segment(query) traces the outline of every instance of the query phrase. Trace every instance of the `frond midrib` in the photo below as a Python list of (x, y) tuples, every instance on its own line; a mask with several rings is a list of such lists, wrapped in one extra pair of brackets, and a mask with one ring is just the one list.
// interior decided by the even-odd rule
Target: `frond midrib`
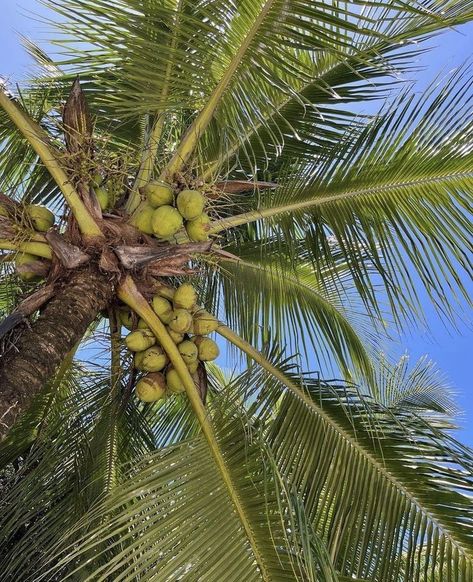
[(263, 219), (270, 218), (280, 214), (302, 210), (335, 202), (365, 196), (369, 196), (415, 186), (435, 184), (466, 178), (473, 178), (473, 171), (468, 171), (454, 172), (404, 181), (391, 182), (366, 188), (354, 189), (347, 189), (335, 194), (312, 198), (279, 206), (276, 206), (254, 210), (231, 217), (218, 220), (212, 223), (209, 233), (215, 234), (227, 229), (257, 221)]

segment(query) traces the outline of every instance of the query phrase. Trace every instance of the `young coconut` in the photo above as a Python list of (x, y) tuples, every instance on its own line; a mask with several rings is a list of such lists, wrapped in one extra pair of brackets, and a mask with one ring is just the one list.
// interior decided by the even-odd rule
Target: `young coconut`
[(189, 310), (194, 307), (197, 301), (197, 294), (193, 286), (188, 283), (184, 283), (178, 287), (174, 294), (173, 303), (175, 308), (181, 308)]
[(26, 212), (30, 221), (33, 225), (34, 229), (38, 231), (45, 232), (49, 230), (54, 224), (55, 220), (55, 216), (50, 210), (43, 206), (31, 205), (26, 206)]
[(199, 365), (199, 360), (196, 360), (196, 361), (186, 364), (189, 371), (192, 374), (196, 373), (198, 369)]
[(189, 329), (192, 322), (192, 317), (190, 313), (186, 310), (182, 309), (175, 309), (172, 313), (171, 319), (169, 322), (169, 328), (178, 333), (186, 333)]
[(173, 191), (171, 187), (164, 182), (160, 181), (153, 181), (140, 188), (140, 192), (146, 196), (150, 205), (156, 208), (164, 205), (168, 205), (172, 204), (173, 200)]
[(205, 204), (205, 199), (201, 192), (194, 190), (183, 190), (178, 194), (176, 202), (179, 213), (187, 220), (192, 220), (197, 218), (202, 214)]
[(142, 232), (149, 235), (153, 234), (152, 221), (152, 217), (155, 209), (149, 205), (145, 205), (133, 218), (131, 222), (132, 225)]
[(98, 188), (102, 183), (103, 179), (101, 175), (102, 174), (96, 173), (91, 177), (92, 186)]
[(123, 326), (129, 330), (131, 330), (133, 326), (133, 316), (132, 311), (125, 307), (121, 308), (119, 308), (117, 315), (118, 315), (118, 319), (122, 326)]
[(162, 370), (168, 363), (168, 359), (162, 348), (157, 346), (153, 346), (144, 351), (140, 359), (140, 369), (149, 372), (158, 372)]
[(48, 269), (46, 263), (42, 262), (37, 256), (26, 253), (17, 253), (15, 257), (15, 265), (17, 274), (21, 280), (27, 282), (40, 281), (46, 274)]
[(196, 361), (198, 356), (198, 346), (193, 342), (189, 340), (186, 340), (178, 345), (178, 349), (183, 359), (186, 364), (190, 364)]
[(153, 297), (152, 302), (152, 307), (154, 311), (161, 321), (166, 324), (169, 324), (173, 315), (173, 308), (171, 304), (168, 300), (158, 295)]
[(138, 330), (129, 334), (125, 339), (125, 343), (128, 349), (133, 352), (138, 352), (143, 351), (154, 345), (156, 341), (154, 334), (149, 330)]
[(209, 240), (209, 236), (208, 233), (210, 229), (210, 218), (206, 213), (202, 213), (200, 216), (194, 219), (187, 222), (185, 226), (187, 234), (190, 240), (197, 242), (201, 242)]
[(171, 287), (165, 285), (161, 285), (156, 291), (157, 295), (158, 295), (172, 301), (175, 293), (175, 289)]
[(185, 392), (185, 387), (177, 372), (174, 368), (168, 368), (166, 375), (166, 380), (167, 386), (170, 391), (174, 393), (180, 393)]
[(134, 367), (138, 370), (144, 371), (142, 365), (144, 354), (146, 353), (146, 349), (145, 351), (136, 352), (133, 359), (133, 363)]
[(198, 359), (201, 361), (213, 361), (219, 356), (220, 352), (219, 348), (215, 341), (207, 337), (197, 336), (192, 339), (198, 349)]
[(167, 331), (169, 334), (171, 338), (176, 345), (180, 344), (184, 339), (184, 333), (179, 333), (174, 331), (167, 326)]
[(183, 222), (183, 218), (177, 210), (171, 206), (165, 205), (154, 210), (151, 221), (154, 234), (158, 237), (163, 239), (167, 239), (173, 236), (181, 227)]
[(96, 187), (94, 190), (95, 194), (100, 206), (101, 210), (103, 211), (107, 209), (109, 205), (110, 199), (109, 192), (104, 188), (100, 187)]
[(211, 333), (217, 329), (219, 325), (218, 320), (212, 315), (205, 310), (201, 310), (194, 316), (193, 325), (193, 330), (194, 334), (199, 335), (207, 335)]
[(165, 396), (166, 388), (166, 381), (164, 376), (161, 372), (156, 372), (145, 375), (136, 385), (136, 393), (139, 399), (144, 402), (154, 402), (160, 400)]
[(149, 329), (149, 327), (147, 323), (141, 318), (138, 321), (137, 328), (140, 329)]

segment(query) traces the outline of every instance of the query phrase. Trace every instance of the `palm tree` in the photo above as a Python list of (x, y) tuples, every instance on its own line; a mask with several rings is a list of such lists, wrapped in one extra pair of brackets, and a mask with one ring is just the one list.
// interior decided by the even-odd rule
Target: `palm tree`
[[(0, 204), (1, 304), (0, 416), (2, 420), (0, 530), (2, 580), (276, 580), (465, 581), (473, 579), (473, 513), (467, 493), (472, 489), (473, 452), (451, 437), (453, 405), (436, 371), (423, 361), (408, 374), (405, 359), (394, 368), (379, 352), (393, 334), (423, 316), (419, 287), (447, 319), (455, 317), (455, 298), (466, 297), (464, 282), (471, 273), (468, 251), (473, 168), (472, 73), (467, 65), (420, 96), (399, 79), (412, 67), (425, 39), (473, 19), (473, 4), (465, 0), (375, 0), (369, 3), (303, 0), (47, 0), (59, 16), (53, 41), (62, 48), (53, 59), (28, 40), (25, 44), (38, 65), (37, 72), (21, 90), (0, 92), (1, 196)], [(234, 362), (231, 371), (203, 361), (191, 372), (175, 339), (150, 301), (155, 297), (171, 297), (181, 283), (190, 281), (198, 293), (197, 319), (202, 307), (219, 317), (215, 332)], [(146, 404), (137, 399), (134, 387), (144, 377), (125, 345), (125, 323), (160, 345), (183, 391)], [(203, 193), (209, 220), (196, 236), (188, 224), (169, 237), (155, 237), (162, 225), (148, 199), (151, 185), (174, 195), (188, 189)], [(358, 104), (371, 100), (384, 103), (376, 116), (361, 116)], [(327, 379), (334, 369), (343, 379)]]

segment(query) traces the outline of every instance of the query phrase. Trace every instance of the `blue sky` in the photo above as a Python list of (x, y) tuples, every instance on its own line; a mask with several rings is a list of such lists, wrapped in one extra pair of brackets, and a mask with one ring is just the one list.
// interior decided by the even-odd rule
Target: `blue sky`
[[(462, 427), (458, 435), (462, 441), (473, 447), (473, 403), (471, 381), (470, 359), (473, 355), (473, 328), (471, 312), (466, 311), (458, 322), (458, 330), (445, 326), (435, 314), (433, 309), (426, 300), (425, 304), (429, 329), (420, 329), (405, 335), (400, 343), (398, 353), (408, 350), (414, 362), (422, 354), (428, 354), (445, 374), (457, 394), (457, 402), (465, 413), (460, 420)], [(20, 44), (18, 33), (29, 36), (35, 40), (45, 40), (47, 31), (45, 26), (32, 18), (32, 12), (43, 10), (36, 0), (3, 0), (1, 5), (3, 26), (0, 56), (0, 76), (12, 82), (19, 81), (31, 70), (30, 60)], [(438, 37), (430, 43), (435, 46), (432, 52), (420, 57), (420, 64), (424, 67), (423, 71), (413, 74), (419, 89), (425, 86), (441, 72), (445, 72), (463, 63), (473, 56), (473, 23)], [(473, 294), (473, 284), (471, 288)]]

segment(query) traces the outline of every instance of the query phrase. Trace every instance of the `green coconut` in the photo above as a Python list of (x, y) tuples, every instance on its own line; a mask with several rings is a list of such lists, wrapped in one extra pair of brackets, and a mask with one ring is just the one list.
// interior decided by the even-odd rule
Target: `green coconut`
[(42, 267), (42, 264), (38, 257), (34, 255), (26, 253), (17, 253), (15, 257), (15, 265), (19, 278), (24, 281), (27, 282), (37, 281), (42, 279), (42, 275), (33, 267)]
[(193, 308), (197, 301), (197, 294), (193, 286), (188, 283), (184, 283), (176, 289), (174, 296), (173, 301), (175, 308), (181, 308), (189, 310)]
[(175, 293), (175, 289), (171, 287), (163, 285), (162, 284), (156, 291), (159, 296), (163, 297), (172, 301)]
[(206, 213), (202, 213), (200, 216), (194, 219), (187, 222), (185, 226), (186, 230), (188, 236), (191, 241), (200, 242), (209, 240), (209, 236), (208, 233), (210, 229), (210, 224), (211, 222), (209, 217)]
[(220, 352), (219, 348), (215, 341), (207, 337), (200, 336), (196, 336), (192, 340), (198, 349), (198, 359), (202, 361), (213, 361), (219, 356)]
[(189, 371), (192, 374), (196, 373), (198, 369), (199, 365), (199, 360), (196, 360), (196, 361), (186, 364)]
[(169, 334), (173, 341), (176, 345), (181, 343), (184, 339), (184, 333), (179, 333), (174, 331), (167, 326), (167, 330)]
[(201, 192), (194, 190), (183, 190), (178, 194), (176, 202), (177, 203), (177, 207), (181, 215), (187, 220), (197, 219), (202, 213), (205, 206), (205, 199)]
[(163, 323), (168, 324), (171, 320), (173, 313), (173, 309), (172, 305), (169, 300), (157, 295), (152, 298), (152, 306), (154, 311), (159, 318)]
[(150, 373), (140, 379), (136, 386), (136, 393), (139, 399), (144, 402), (154, 402), (164, 398), (166, 391), (166, 380), (163, 374), (158, 372)]
[(133, 325), (133, 316), (132, 311), (126, 308), (120, 308), (118, 311), (118, 319), (121, 324), (121, 325), (130, 330), (132, 329)]
[(153, 234), (152, 221), (152, 217), (155, 209), (149, 205), (145, 205), (142, 209), (133, 216), (131, 223), (135, 227), (142, 232), (149, 235)]
[(192, 316), (187, 310), (183, 309), (175, 309), (172, 313), (171, 319), (169, 322), (169, 328), (178, 333), (186, 333), (189, 329), (192, 322)]
[(146, 196), (148, 200), (149, 204), (155, 208), (165, 205), (172, 204), (173, 200), (173, 191), (171, 187), (164, 182), (160, 181), (153, 181), (140, 188), (140, 192)]
[(128, 349), (133, 352), (138, 352), (143, 351), (154, 345), (156, 341), (153, 333), (149, 330), (138, 330), (129, 334), (125, 339), (125, 343)]
[(185, 387), (177, 372), (174, 368), (169, 368), (166, 374), (166, 380), (167, 386), (170, 391), (174, 393), (180, 393), (185, 392)]
[(26, 208), (26, 212), (35, 230), (39, 231), (44, 232), (48, 231), (54, 224), (55, 220), (55, 216), (50, 210), (43, 206), (33, 205), (28, 205)]
[(169, 205), (165, 205), (154, 210), (151, 221), (154, 234), (158, 237), (163, 239), (167, 239), (173, 236), (182, 227), (183, 219), (178, 210)]
[(96, 187), (94, 190), (96, 196), (100, 206), (101, 210), (103, 211), (108, 208), (110, 200), (110, 196), (108, 191), (104, 188), (100, 187)]
[(147, 323), (141, 318), (138, 321), (137, 328), (140, 329), (149, 329), (149, 327)]
[(136, 352), (133, 359), (133, 364), (136, 369), (139, 370), (143, 371), (142, 365), (143, 359), (143, 357), (147, 350), (143, 350), (145, 351)]
[(168, 363), (168, 359), (162, 348), (156, 346), (152, 346), (143, 352), (140, 362), (141, 369), (148, 372), (158, 372), (162, 370)]
[(207, 335), (211, 333), (216, 330), (219, 326), (218, 320), (212, 315), (205, 310), (201, 310), (194, 316), (193, 325), (193, 333), (199, 336), (202, 335)]
[(196, 361), (198, 356), (198, 346), (193, 342), (189, 340), (185, 340), (178, 345), (178, 349), (185, 363), (188, 364), (192, 363)]

